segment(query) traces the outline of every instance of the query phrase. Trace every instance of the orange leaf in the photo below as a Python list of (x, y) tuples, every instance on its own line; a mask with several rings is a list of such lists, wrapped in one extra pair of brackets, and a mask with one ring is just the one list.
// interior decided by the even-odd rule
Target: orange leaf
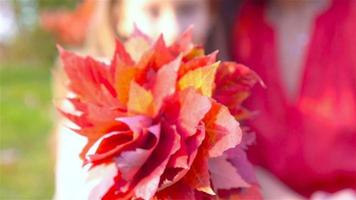
[(192, 48), (184, 57), (184, 59), (188, 61), (189, 60), (202, 56), (206, 55), (205, 54), (205, 52), (203, 47), (195, 46), (197, 47)]
[(219, 61), (213, 64), (205, 67), (198, 68), (189, 72), (182, 77), (179, 81), (178, 83), (178, 87), (181, 91), (187, 88), (192, 87), (197, 90), (201, 92), (202, 95), (209, 96), (209, 98), (212, 94), (212, 90), (213, 90), (216, 71), (219, 65)]
[(216, 102), (212, 104), (212, 108), (209, 112), (205, 117), (204, 121), (206, 125), (206, 133), (207, 135), (206, 140), (206, 144), (208, 148), (210, 157), (214, 157), (221, 156), (223, 153), (225, 151), (236, 146), (236, 144), (239, 144), (241, 140), (242, 132), (239, 126), (239, 124), (230, 113), (227, 108)]
[(117, 66), (115, 77), (115, 88), (117, 92), (117, 97), (119, 101), (120, 102), (125, 105), (126, 105), (127, 102), (129, 97), (130, 83), (133, 79), (134, 80), (136, 74), (138, 70), (134, 67), (121, 64), (122, 65)]
[(132, 81), (130, 85), (129, 97), (127, 107), (128, 111), (134, 113), (140, 114), (144, 114), (150, 116), (154, 115), (153, 114), (153, 96), (150, 91), (148, 91), (144, 88), (137, 84), (136, 82)]
[(184, 177), (184, 181), (192, 187), (199, 191), (212, 195), (216, 195), (214, 191), (211, 187), (210, 177), (208, 167), (208, 158), (205, 152), (206, 151), (199, 151), (195, 159), (193, 164), (188, 172)]
[(188, 72), (204, 66), (210, 65), (216, 62), (217, 51), (214, 52), (206, 56), (203, 55), (203, 56), (196, 57), (187, 61), (188, 62), (183, 63), (179, 70), (179, 77), (183, 76), (184, 75)]

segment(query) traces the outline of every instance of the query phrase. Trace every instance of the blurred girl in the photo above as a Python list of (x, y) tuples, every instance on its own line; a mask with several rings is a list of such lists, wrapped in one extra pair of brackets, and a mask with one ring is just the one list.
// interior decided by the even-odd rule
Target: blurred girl
[(249, 102), (250, 108), (259, 112), (251, 119), (250, 124), (257, 134), (257, 141), (251, 152), (251, 156), (257, 164), (267, 169), (296, 191), (306, 196), (310, 196), (316, 191), (334, 192), (348, 188), (356, 189), (356, 42), (355, 38), (356, 28), (356, 1), (350, 0), (300, 0), (296, 1), (284, 0), (252, 0), (244, 2), (234, 26), (232, 50), (234, 59), (249, 66), (259, 74), (266, 84), (267, 89), (256, 87), (252, 97)]

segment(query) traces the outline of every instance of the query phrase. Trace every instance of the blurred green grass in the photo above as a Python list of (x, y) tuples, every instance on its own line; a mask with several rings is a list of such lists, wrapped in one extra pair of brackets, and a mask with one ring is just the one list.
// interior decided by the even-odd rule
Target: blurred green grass
[(50, 143), (52, 111), (52, 107), (50, 87), (50, 68), (47, 66), (38, 66), (38, 64), (15, 62), (0, 62), (0, 154), (1, 158), (0, 167), (0, 199), (51, 199), (53, 192), (53, 152), (51, 152)]
[(50, 140), (53, 136), (52, 122), (53, 122), (54, 109), (51, 98), (51, 69), (58, 54), (55, 45), (55, 40), (50, 34), (43, 31), (37, 22), (30, 27), (24, 26), (28, 21), (28, 7), (35, 6), (33, 15), (37, 18), (42, 9), (73, 9), (80, 0), (35, 0), (31, 1), (15, 0), (10, 2), (12, 2), (15, 10), (16, 20), (19, 30), (18, 35), (6, 45), (0, 44), (0, 200), (35, 200), (52, 199), (54, 191), (54, 142)]

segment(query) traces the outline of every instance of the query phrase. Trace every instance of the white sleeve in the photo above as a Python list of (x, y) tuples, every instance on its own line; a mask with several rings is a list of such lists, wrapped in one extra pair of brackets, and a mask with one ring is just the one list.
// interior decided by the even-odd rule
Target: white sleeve
[(82, 161), (79, 156), (80, 153), (86, 142), (85, 138), (75, 133), (71, 130), (63, 125), (59, 125), (57, 129), (57, 150), (56, 148), (57, 155), (56, 159), (55, 180), (55, 200), (69, 200), (74, 199), (77, 194), (81, 189), (85, 183), (85, 179), (86, 173), (82, 166)]

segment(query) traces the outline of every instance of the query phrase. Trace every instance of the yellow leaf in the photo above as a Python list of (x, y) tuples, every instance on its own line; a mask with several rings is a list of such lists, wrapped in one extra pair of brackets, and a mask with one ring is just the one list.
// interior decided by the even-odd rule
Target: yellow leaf
[(128, 100), (130, 87), (130, 83), (134, 78), (137, 72), (137, 70), (135, 67), (131, 66), (122, 65), (117, 67), (115, 82), (115, 88), (117, 92), (117, 97), (120, 103), (126, 105), (126, 104)]
[(199, 91), (204, 95), (209, 97), (212, 95), (212, 91), (214, 86), (215, 78), (216, 71), (219, 65), (219, 62), (217, 62), (213, 64), (208, 66), (203, 67), (190, 71), (181, 78), (178, 83), (179, 90), (183, 90), (187, 88), (192, 87)]
[(132, 81), (130, 87), (128, 103), (127, 107), (129, 112), (131, 112), (137, 114), (143, 114), (148, 116), (152, 116), (153, 114), (153, 96), (150, 91), (149, 91), (142, 87), (138, 84), (136, 82)]
[(194, 47), (186, 56), (185, 54), (185, 58), (189, 60), (193, 59), (197, 57), (204, 56), (205, 54), (204, 48), (200, 47)]
[(210, 186), (203, 186), (205, 187), (200, 187), (196, 188), (197, 190), (208, 194), (211, 195), (216, 195), (216, 194)]

